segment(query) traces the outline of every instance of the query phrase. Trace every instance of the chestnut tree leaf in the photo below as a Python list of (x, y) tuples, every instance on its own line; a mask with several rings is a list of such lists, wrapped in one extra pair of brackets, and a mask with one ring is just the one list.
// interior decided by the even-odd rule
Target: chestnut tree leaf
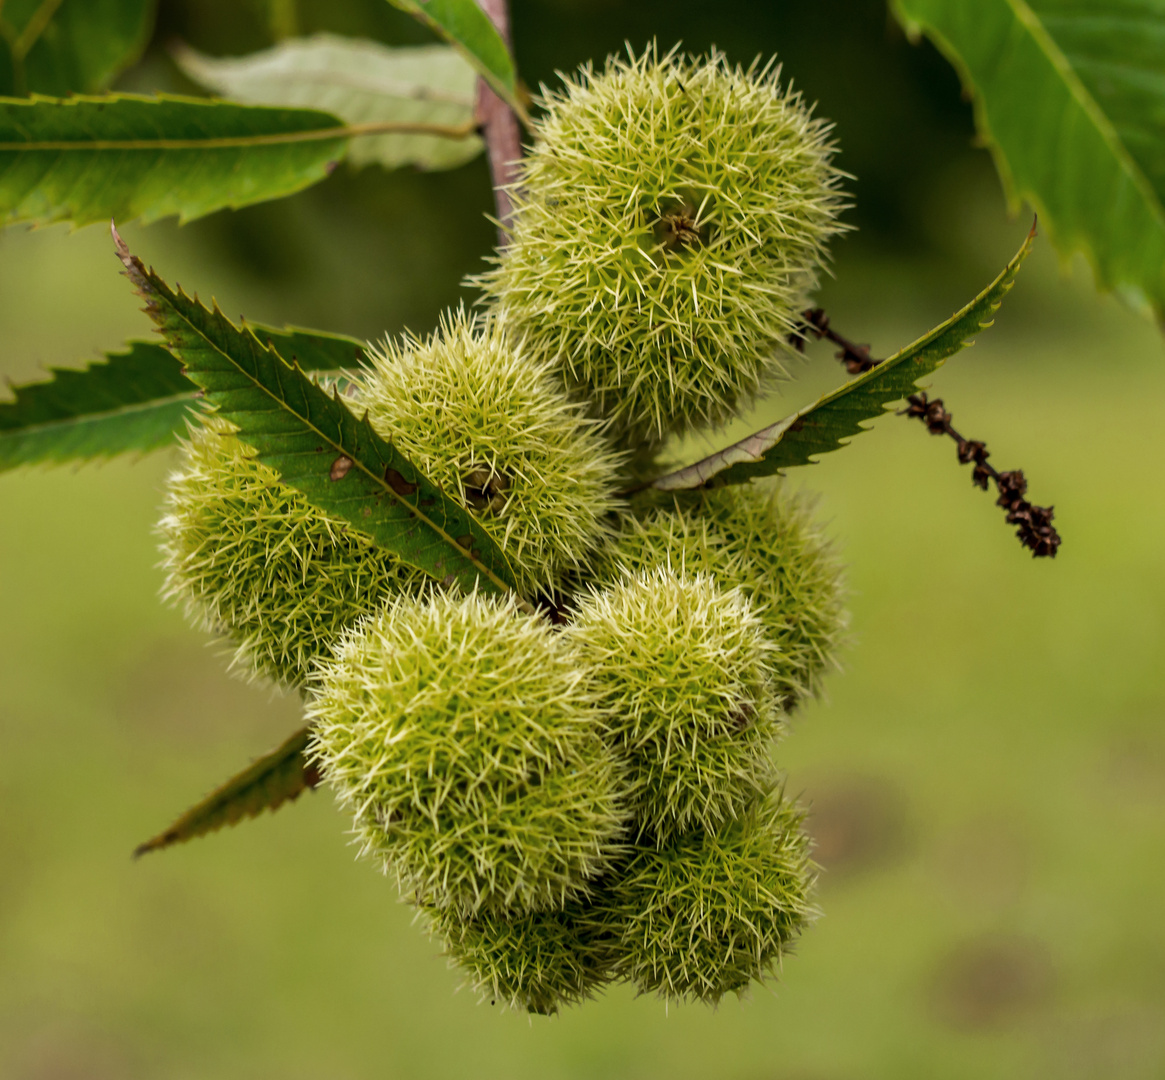
[(374, 430), (366, 417), (356, 417), (335, 389), (330, 394), (246, 327), (235, 327), (215, 305), (210, 310), (180, 290), (174, 290), (130, 252), (114, 228), (116, 249), (129, 277), (169, 346), (216, 413), (237, 426), (240, 439), (256, 450), (257, 459), (275, 470), (286, 484), (302, 492), (312, 504), (368, 534), (376, 544), (446, 585), (502, 593), (515, 589), (514, 575), (500, 547), (467, 508), (455, 501)]
[[(197, 402), (198, 387), (184, 375), (181, 363), (159, 342), (130, 341), (127, 350), (105, 353), (105, 360), (82, 369), (55, 369), (48, 380), (13, 387), (14, 400), (0, 403), (0, 472), (26, 464), (93, 460), (128, 452), (145, 453), (171, 443), (184, 429), (187, 418)], [(296, 328), (277, 329), (251, 323), (254, 333), (307, 371), (335, 371), (364, 365), (364, 345), (352, 338)]]
[(93, 93), (107, 88), (115, 76), (138, 59), (148, 42), (153, 25), (156, 0), (6, 0), (0, 6), (0, 94), (18, 96), (36, 93), (63, 96), (72, 93)]
[(474, 0), (388, 0), (396, 7), (414, 16), (458, 49), (521, 119), (526, 120), (526, 112), (518, 97), (515, 65), (505, 42), (489, 17)]
[(271, 752), (257, 759), (248, 767), (211, 793), (187, 811), (162, 832), (139, 845), (134, 852), (135, 857), (201, 836), (258, 815), (265, 810), (274, 810), (287, 801), (294, 800), (305, 790), (316, 786), (320, 778), (317, 768), (306, 757), (310, 729), (304, 727)]
[(349, 130), (339, 118), (317, 110), (258, 107), (174, 96), (109, 95), (96, 97), (0, 99), (0, 225), (24, 220), (39, 225), (67, 219), (78, 225), (111, 218), (152, 220), (174, 214), (183, 222), (226, 208), (236, 208), (289, 195), (322, 180), (347, 151)]
[(868, 429), (864, 423), (881, 415), (887, 407), (914, 392), (918, 380), (936, 370), (945, 360), (965, 347), (982, 329), (988, 327), (1035, 240), (1034, 224), (1021, 248), (995, 280), (969, 304), (914, 343), (801, 410), (704, 459), (654, 480), (648, 487), (664, 490), (683, 490), (739, 483), (774, 474), (780, 470), (812, 463), (813, 457), (847, 446), (849, 439)]
[(978, 131), (993, 155), (1012, 206), (1026, 199), (1037, 209), (1047, 232), (1062, 253), (1084, 252), (1092, 264), (1101, 287), (1114, 289), (1165, 319), (1165, 4), (1160, 0), (890, 0), (898, 16), (911, 34), (925, 33), (954, 65), (973, 100)]
[(452, 169), (474, 158), (484, 146), (474, 129), (476, 71), (456, 48), (440, 45), (391, 48), (373, 41), (321, 34), (308, 38), (291, 38), (268, 50), (239, 57), (211, 58), (182, 45), (172, 50), (176, 62), (191, 79), (218, 94), (248, 104), (315, 108), (327, 111), (351, 125), (377, 124), (390, 121), (464, 131), (460, 138), (413, 132), (354, 137), (347, 158), (356, 167), (375, 162), (389, 169), (412, 163), (427, 169)]

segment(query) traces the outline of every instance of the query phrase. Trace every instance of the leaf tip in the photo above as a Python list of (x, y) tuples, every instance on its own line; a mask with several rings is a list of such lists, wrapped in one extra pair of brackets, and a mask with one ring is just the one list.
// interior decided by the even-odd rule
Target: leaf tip
[(169, 832), (158, 835), (140, 844), (133, 850), (132, 859), (136, 861), (149, 852), (164, 848), (177, 841), (177, 835)]
[(125, 273), (140, 291), (147, 291), (147, 276), (144, 266), (138, 258), (131, 253), (127, 245), (117, 229), (115, 220), (111, 218), (110, 226), (116, 254), (125, 268)]

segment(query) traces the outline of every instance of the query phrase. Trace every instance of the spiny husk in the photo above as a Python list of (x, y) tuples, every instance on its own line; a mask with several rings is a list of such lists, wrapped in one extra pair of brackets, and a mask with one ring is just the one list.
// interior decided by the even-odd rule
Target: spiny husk
[(695, 833), (676, 839), (664, 849), (642, 846), (610, 887), (609, 914), (600, 922), (617, 936), (614, 974), (633, 982), (641, 992), (655, 992), (667, 998), (717, 1002), (728, 991), (743, 992), (752, 980), (762, 980), (775, 972), (794, 939), (815, 915), (809, 899), (815, 878), (808, 839), (802, 828), (803, 812), (777, 789), (745, 818), (715, 833)]
[(511, 193), (515, 203), (508, 245), (494, 269), (475, 280), (536, 353), (556, 360), (567, 380), (611, 422), (628, 447), (661, 441), (670, 431), (722, 422), (782, 371), (780, 357), (816, 284), (843, 206), (827, 123), (814, 117), (799, 95), (781, 86), (775, 64), (734, 69), (715, 49), (705, 58), (689, 58), (674, 49), (661, 58), (652, 45), (639, 56), (611, 57), (602, 73), (586, 66), (557, 93), (543, 89), (544, 115), (535, 121), (535, 143), (521, 164)]
[(543, 1015), (555, 1014), (562, 1006), (583, 1002), (610, 980), (611, 947), (606, 935), (595, 929), (586, 914), (591, 908), (584, 902), (573, 902), (558, 910), (521, 913), (486, 911), (470, 914), (454, 908), (425, 908), (432, 932), (443, 940), (447, 957), (467, 974), (469, 985), (485, 999)]
[(543, 363), (531, 360), (523, 345), (488, 316), (475, 322), (461, 310), (442, 318), (440, 329), (426, 340), (408, 336), (371, 351), (372, 366), (352, 387), (358, 404), (367, 408), (370, 422), (425, 474), (476, 511), (487, 531), (501, 544), (517, 576), (520, 594), (550, 590), (561, 574), (585, 565), (588, 552), (610, 532), (605, 518), (614, 507), (621, 457), (610, 449), (594, 422), (568, 400)]
[(698, 828), (713, 830), (745, 814), (771, 784), (770, 746), (778, 726), (767, 674), (777, 658), (761, 621), (740, 588), (723, 588), (709, 575), (680, 576), (664, 566), (623, 576), (603, 591), (592, 592), (581, 601), (573, 623), (563, 632), (576, 651), (580, 667), (588, 670), (606, 713), (609, 737), (628, 762), (631, 801), (640, 830), (661, 845), (678, 833)]
[(721, 488), (693, 495), (677, 496), (649, 509), (642, 517), (628, 516), (617, 540), (602, 558), (607, 580), (624, 570), (636, 572), (666, 563), (682, 573), (709, 573), (725, 588), (740, 587), (751, 601), (777, 651), (770, 664), (775, 690), (787, 709), (821, 690), (824, 673), (835, 666), (848, 627), (843, 570), (836, 552), (813, 519), (813, 502), (779, 480)]
[(327, 655), (343, 629), (374, 610), (387, 594), (418, 590), (427, 578), (376, 546), (372, 539), (308, 503), (305, 497), (281, 483), (275, 471), (257, 461), (227, 422), (208, 415), (190, 427), (179, 468), (170, 476), (160, 526), (164, 598), (183, 607), (194, 624), (225, 636), (234, 646), (232, 666), (249, 674), (267, 676), (288, 687), (302, 686), (317, 658)]
[(617, 856), (626, 820), (622, 768), (600, 737), (602, 713), (583, 674), (545, 620), (520, 614), (513, 602), (474, 595), (458, 598), (438, 593), (425, 600), (400, 597), (344, 636), (331, 662), (321, 667), (307, 714), (314, 726), (311, 753), (344, 806), (354, 813), (356, 834), (364, 849), (397, 872), (403, 888), (424, 903), (476, 911), (485, 906), (529, 910), (554, 908), (586, 892), (587, 882)]

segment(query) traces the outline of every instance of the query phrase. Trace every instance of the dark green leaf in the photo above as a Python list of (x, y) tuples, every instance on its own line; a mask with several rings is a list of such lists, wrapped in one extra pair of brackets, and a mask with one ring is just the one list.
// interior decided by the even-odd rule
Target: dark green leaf
[(310, 502), (370, 535), (377, 544), (440, 581), (493, 592), (514, 589), (514, 578), (503, 552), (470, 512), (448, 497), (373, 429), (366, 417), (358, 419), (336, 393), (330, 395), (248, 330), (236, 328), (217, 308), (211, 310), (169, 286), (131, 254), (114, 229), (119, 256), (172, 351), (181, 359), (190, 378), (205, 391), (207, 401), (238, 428), (241, 439), (256, 450), (258, 459), (276, 470), (285, 483), (303, 492)]
[(353, 126), (391, 122), (447, 130), (444, 136), (419, 130), (353, 138), (348, 158), (354, 166), (376, 163), (390, 169), (412, 163), (428, 170), (454, 168), (479, 155), (484, 145), (475, 132), (474, 111), (477, 73), (456, 49), (442, 45), (389, 48), (376, 42), (323, 34), (286, 41), (269, 50), (240, 57), (214, 58), (184, 47), (173, 49), (174, 59), (191, 79), (227, 98), (251, 104), (325, 109)]
[(809, 464), (815, 456), (838, 449), (851, 438), (867, 429), (864, 422), (880, 416), (887, 406), (913, 393), (917, 380), (936, 370), (946, 359), (958, 352), (991, 322), (1035, 239), (1034, 225), (1025, 242), (1000, 275), (970, 304), (913, 344), (805, 408), (700, 461), (655, 480), (650, 486), (661, 490), (681, 490), (740, 483), (795, 466)]
[(892, 0), (899, 17), (913, 33), (925, 32), (955, 66), (973, 99), (979, 133), (992, 151), (1012, 205), (1026, 198), (1037, 208), (1051, 238), (1065, 255), (1080, 250), (1092, 261), (1100, 286), (1116, 288), (1165, 319), (1165, 4), (1154, 0)]
[(515, 67), (507, 46), (490, 19), (474, 0), (389, 0), (394, 6), (412, 15), (460, 50), (476, 69), (524, 121), (527, 115), (517, 96)]
[[(0, 403), (0, 472), (25, 464), (81, 461), (128, 452), (144, 453), (170, 443), (183, 430), (186, 418), (196, 399), (197, 388), (182, 372), (180, 363), (161, 343), (129, 342), (129, 352), (106, 353), (106, 361), (81, 370), (57, 369), (47, 381), (14, 388), (14, 401)], [(362, 366), (365, 361), (363, 347), (356, 339), (293, 328), (281, 330), (254, 324), (250, 329), (308, 371), (331, 371)]]
[(304, 726), (274, 751), (265, 755), (195, 805), (165, 830), (137, 847), (134, 853), (135, 857), (201, 836), (269, 810), (274, 810), (287, 801), (294, 800), (306, 789), (315, 787), (319, 781), (318, 770), (305, 757), (310, 731)]
[(146, 452), (170, 442), (182, 425), (196, 390), (181, 372), (181, 365), (161, 344), (132, 341), (129, 352), (107, 353), (107, 361), (82, 370), (56, 369), (51, 380), (15, 388), (15, 401), (0, 404), (0, 471), (29, 463), (81, 460), (127, 452)]
[(93, 93), (106, 88), (114, 77), (138, 58), (148, 41), (153, 22), (154, 0), (8, 0), (0, 5), (0, 94), (22, 96), (33, 92), (61, 96), (73, 93)]
[(235, 208), (288, 195), (324, 179), (332, 165), (347, 152), (349, 129), (329, 113), (299, 109), (264, 108), (168, 96), (115, 95), (97, 98), (0, 100), (0, 223), (28, 221), (40, 224), (67, 219), (78, 225), (111, 218), (151, 220), (176, 213), (183, 222), (227, 207)]

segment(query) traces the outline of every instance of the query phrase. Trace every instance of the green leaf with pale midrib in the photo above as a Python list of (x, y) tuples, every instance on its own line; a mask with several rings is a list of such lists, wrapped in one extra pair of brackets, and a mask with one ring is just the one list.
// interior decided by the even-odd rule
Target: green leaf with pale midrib
[(490, 19), (474, 0), (388, 0), (396, 7), (411, 14), (457, 48), (525, 122), (526, 113), (517, 96), (516, 70), (508, 48)]
[(887, 406), (913, 393), (918, 380), (936, 370), (948, 358), (959, 351), (990, 323), (1035, 240), (1034, 225), (1023, 245), (997, 278), (972, 302), (916, 342), (803, 409), (698, 462), (656, 479), (650, 486), (661, 490), (683, 490), (737, 483), (771, 475), (783, 469), (811, 463), (814, 457), (846, 446), (846, 440), (867, 430), (863, 423), (882, 414)]
[[(28, 464), (89, 460), (129, 452), (144, 453), (170, 443), (183, 429), (187, 417), (196, 400), (197, 388), (182, 372), (180, 362), (161, 344), (150, 342), (130, 342), (128, 352), (106, 353), (106, 361), (81, 370), (59, 369), (51, 372), (53, 379), (14, 388), (14, 401), (0, 403), (0, 471)], [(329, 371), (362, 366), (366, 360), (363, 346), (353, 338), (293, 328), (278, 329), (253, 324), (250, 329), (308, 371)]]
[(236, 208), (289, 195), (323, 179), (348, 148), (347, 129), (339, 118), (316, 110), (259, 107), (170, 96), (111, 95), (103, 97), (0, 99), (0, 223), (27, 221), (41, 224), (68, 219), (76, 224), (141, 217), (147, 221), (174, 214), (184, 222), (226, 207)]
[(135, 857), (201, 836), (278, 807), (318, 784), (319, 776), (315, 766), (307, 761), (305, 754), (309, 739), (309, 728), (303, 727), (273, 751), (263, 756), (191, 808), (166, 829), (135, 849)]
[(270, 49), (240, 57), (219, 58), (206, 56), (184, 46), (173, 49), (175, 61), (190, 78), (218, 94), (248, 104), (317, 108), (333, 114), (352, 126), (390, 122), (429, 124), (467, 131), (461, 139), (405, 132), (353, 138), (347, 159), (356, 167), (375, 162), (389, 169), (412, 163), (429, 170), (454, 168), (474, 158), (484, 147), (480, 138), (468, 131), (473, 128), (477, 73), (456, 49), (439, 45), (390, 48), (377, 42), (321, 34), (308, 38), (293, 38)]
[(148, 42), (153, 22), (155, 2), (149, 0), (44, 0), (34, 5), (9, 2), (0, 7), (0, 94), (20, 96), (32, 92), (63, 96), (70, 93), (92, 93), (106, 88), (113, 78), (138, 58)]
[(502, 551), (468, 509), (456, 503), (374, 430), (366, 417), (357, 418), (335, 392), (330, 395), (247, 329), (236, 328), (216, 307), (212, 310), (169, 286), (132, 255), (114, 229), (119, 257), (172, 351), (181, 359), (189, 377), (205, 391), (207, 401), (239, 430), (240, 439), (255, 449), (259, 460), (276, 470), (284, 482), (302, 492), (312, 504), (356, 527), (406, 563), (447, 584), (458, 584), (466, 591), (506, 592), (514, 588), (514, 577)]
[(1165, 317), (1165, 66), (1165, 7), (1153, 0), (891, 0), (900, 18), (912, 31), (924, 31), (955, 66), (974, 101), (977, 127), (993, 154), (1012, 205), (1025, 198), (1036, 206), (1051, 238), (1065, 254), (1080, 250), (1092, 261), (1100, 286), (1117, 289), (1149, 304), (1160, 317)]

